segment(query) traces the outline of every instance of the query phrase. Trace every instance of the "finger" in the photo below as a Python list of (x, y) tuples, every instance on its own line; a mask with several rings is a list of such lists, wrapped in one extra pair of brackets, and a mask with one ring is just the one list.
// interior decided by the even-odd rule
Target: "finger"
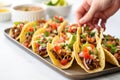
[(89, 9), (90, 6), (88, 5), (86, 1), (83, 1), (83, 2), (80, 6), (76, 12), (76, 15), (77, 23), (82, 25), (79, 21), (85, 14)]
[(86, 14), (80, 21), (81, 24), (87, 23), (88, 22), (92, 19), (94, 15), (97, 10), (97, 8), (93, 3), (89, 10)]
[(103, 18), (100, 24), (101, 26), (104, 30), (105, 32), (106, 27), (105, 26), (106, 20), (104, 19)]
[(77, 10), (75, 15), (76, 17), (77, 22), (80, 26), (79, 19), (83, 18), (82, 17), (85, 13), (86, 12), (84, 8), (83, 9), (83, 4), (81, 4), (79, 8)]
[(92, 21), (92, 24), (98, 24), (99, 20), (99, 18), (95, 17), (94, 17)]

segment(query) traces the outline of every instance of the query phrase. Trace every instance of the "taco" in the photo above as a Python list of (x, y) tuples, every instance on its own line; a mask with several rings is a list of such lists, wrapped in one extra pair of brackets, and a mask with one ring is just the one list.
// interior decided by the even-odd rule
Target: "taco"
[(61, 33), (61, 28), (67, 25), (69, 23), (65, 20), (64, 19), (63, 17), (54, 16), (52, 19), (51, 23), (48, 23), (48, 26), (43, 27), (46, 28), (51, 31), (48, 32), (56, 34), (57, 35), (59, 35), (60, 31)]
[(13, 27), (10, 28), (9, 35), (14, 39), (18, 40), (20, 36), (19, 36), (24, 26), (27, 22), (14, 22), (14, 23)]
[(39, 30), (39, 34), (33, 37), (32, 46), (32, 50), (37, 54), (43, 57), (47, 57), (48, 56), (47, 49), (46, 49), (48, 41), (50, 43), (51, 43), (54, 36), (52, 36), (56, 34), (49, 33), (46, 28), (42, 28), (40, 29)]
[[(45, 28), (38, 29), (34, 34), (32, 40), (32, 48), (34, 52), (43, 57), (47, 57), (48, 56), (46, 48), (48, 42), (51, 43), (53, 38), (57, 35), (59, 34), (59, 29), (57, 29), (63, 26), (67, 25), (67, 21), (62, 21), (61, 23), (55, 22), (57, 21), (51, 20), (49, 21), (51, 22), (45, 24), (47, 25), (43, 27)], [(54, 18), (55, 18), (54, 16), (53, 20)], [(57, 19), (59, 19), (58, 17)], [(44, 52), (43, 50), (44, 48)]]
[(38, 21), (36, 21), (30, 22), (25, 25), (21, 32), (20, 37), (20, 43), (27, 47), (30, 47), (31, 45), (32, 35), (33, 37), (34, 32), (40, 28), (41, 28), (46, 24), (46, 20), (42, 19)]
[(104, 69), (105, 65), (105, 57), (103, 49), (101, 45), (100, 35), (101, 35), (103, 31), (102, 28), (99, 36), (98, 33), (98, 32), (94, 30), (90, 30), (90, 28), (88, 27), (79, 27), (77, 31), (77, 39), (74, 45), (74, 48), (75, 58), (79, 66), (81, 66), (81, 68), (83, 68), (86, 72), (91, 73), (101, 71)]
[[(76, 27), (76, 31), (74, 32), (68, 32), (70, 31), (63, 29), (66, 30), (62, 32), (64, 33), (60, 33), (60, 36), (56, 36), (53, 40), (51, 44), (49, 43), (47, 44), (47, 48), (48, 54), (53, 64), (58, 67), (62, 69), (66, 69), (70, 67), (72, 64), (74, 59), (73, 46), (73, 45), (76, 40), (76, 36), (75, 32), (77, 31), (77, 26), (73, 25), (75, 26), (72, 25), (70, 26)], [(74, 27), (73, 29), (75, 29)]]
[(114, 65), (118, 65), (116, 66), (120, 67), (120, 42), (119, 38), (115, 38), (114, 36), (108, 35), (103, 35), (102, 44), (103, 48), (105, 53), (106, 61)]

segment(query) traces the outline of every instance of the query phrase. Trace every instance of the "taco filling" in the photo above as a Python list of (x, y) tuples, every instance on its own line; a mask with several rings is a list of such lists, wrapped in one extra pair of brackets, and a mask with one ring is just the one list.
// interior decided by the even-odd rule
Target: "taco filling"
[(98, 57), (97, 58), (98, 54), (96, 53), (98, 53), (96, 48), (94, 47), (97, 47), (93, 44), (86, 44), (83, 46), (82, 46), (81, 50), (82, 49), (80, 53), (79, 52), (79, 56), (82, 61), (82, 62), (86, 68), (86, 69), (91, 70), (95, 69), (99, 67), (100, 67), (100, 61)]
[(52, 20), (52, 23), (49, 23), (47, 27), (47, 29), (48, 29), (50, 33), (55, 33), (53, 34), (58, 35), (58, 27), (60, 27), (60, 24), (63, 23), (64, 19), (62, 17), (54, 16)]
[(19, 36), (21, 32), (23, 27), (24, 27), (25, 23), (26, 22), (14, 22), (14, 25), (11, 29), (11, 34), (10, 32), (11, 37), (15, 39)]
[(60, 36), (59, 40), (57, 40), (52, 50), (51, 50), (57, 60), (59, 60), (61, 65), (63, 65), (63, 66), (70, 62), (72, 59), (72, 55), (71, 57), (73, 50), (73, 45), (76, 40), (76, 36), (75, 32), (77, 31), (77, 25), (76, 24), (72, 24), (74, 25), (66, 26), (65, 28), (60, 35)]
[(52, 50), (51, 51), (57, 60), (59, 60), (61, 65), (65, 65), (71, 61), (72, 59), (71, 55), (73, 50), (73, 46), (72, 48), (68, 42), (69, 38), (64, 34), (62, 32), (62, 36), (60, 38), (55, 44)]
[(112, 54), (113, 54), (113, 55), (117, 60), (120, 65), (120, 46), (119, 39), (114, 37), (115, 36), (107, 35), (103, 35), (104, 37), (102, 40), (103, 47), (107, 50)]
[(66, 26), (64, 31), (63, 29), (63, 33), (67, 32), (72, 33), (76, 33), (78, 25), (77, 24), (73, 24), (68, 26)]
[(84, 30), (84, 31), (80, 36), (80, 40), (82, 44), (86, 44), (84, 43), (88, 42), (92, 44), (95, 44), (96, 42), (95, 35), (95, 31), (91, 30), (90, 29), (89, 27), (85, 27)]
[(46, 32), (41, 34), (37, 37), (36, 43), (35, 41), (35, 46), (38, 54), (43, 57), (44, 56), (47, 54), (47, 49), (46, 51), (47, 43), (50, 42), (51, 44), (53, 37), (49, 36), (49, 34), (46, 30)]
[(100, 67), (100, 61), (98, 57), (98, 52), (96, 48), (97, 43), (96, 42), (95, 33), (97, 33), (93, 30), (92, 30), (88, 27), (84, 27), (84, 31), (80, 36), (80, 42), (81, 42), (83, 46), (79, 46), (81, 47), (81, 53), (80, 51), (79, 56), (82, 61), (82, 62), (86, 68), (86, 69), (91, 70), (95, 69)]
[(28, 32), (27, 31), (25, 35), (26, 39), (24, 42), (24, 45), (27, 47), (29, 47), (30, 42), (31, 44), (32, 37), (34, 33), (37, 29), (41, 28), (45, 25), (46, 21), (47, 20), (42, 19), (40, 20), (35, 22), (33, 26), (30, 26)]

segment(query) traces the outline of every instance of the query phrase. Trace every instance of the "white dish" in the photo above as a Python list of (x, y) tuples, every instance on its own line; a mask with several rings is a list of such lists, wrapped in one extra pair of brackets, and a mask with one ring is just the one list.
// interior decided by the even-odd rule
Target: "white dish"
[[(12, 20), (13, 22), (18, 21), (34, 21), (38, 20), (42, 18), (45, 18), (46, 16), (46, 12), (45, 11), (46, 9), (44, 5), (42, 4), (22, 4), (20, 5), (12, 6)], [(39, 10), (29, 11), (17, 10), (17, 8), (24, 7), (30, 7), (33, 6), (39, 8), (43, 8)]]
[(0, 10), (0, 22), (7, 21), (9, 21), (11, 18), (11, 13), (10, 9), (5, 7), (1, 7)]
[(46, 4), (47, 10), (47, 14), (51, 17), (56, 16), (54, 15), (60, 16), (67, 17), (69, 14), (71, 10), (72, 4), (69, 4), (65, 6), (47, 6)]

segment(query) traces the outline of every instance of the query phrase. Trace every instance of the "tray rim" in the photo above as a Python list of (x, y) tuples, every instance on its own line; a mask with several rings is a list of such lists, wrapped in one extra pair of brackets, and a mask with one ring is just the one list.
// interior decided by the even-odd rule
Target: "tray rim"
[(54, 65), (45, 59), (40, 56), (36, 54), (30, 49), (27, 48), (14, 39), (9, 36), (8, 31), (9, 29), (10, 31), (10, 28), (6, 28), (5, 30), (4, 28), (4, 35), (13, 43), (19, 47), (27, 53), (39, 60), (46, 65), (53, 69), (53, 70), (58, 72), (65, 77), (71, 79), (84, 79), (91, 78), (104, 75), (104, 74), (108, 74), (120, 71), (120, 68), (116, 66), (112, 68), (105, 69), (102, 71), (97, 72), (93, 73), (86, 73), (81, 75), (77, 74), (71, 74), (67, 72), (66, 72), (63, 70)]

